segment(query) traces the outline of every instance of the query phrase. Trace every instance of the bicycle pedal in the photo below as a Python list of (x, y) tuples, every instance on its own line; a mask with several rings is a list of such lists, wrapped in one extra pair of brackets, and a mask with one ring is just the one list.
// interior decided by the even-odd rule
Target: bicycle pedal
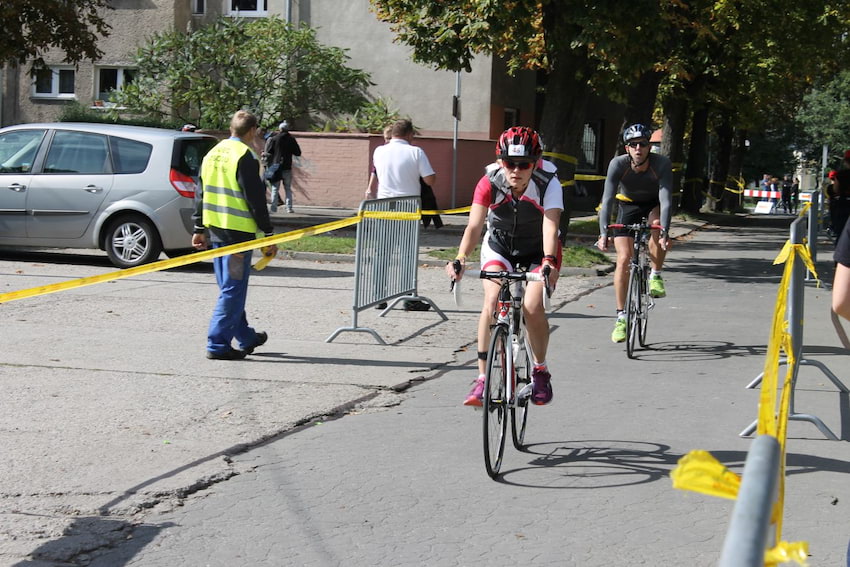
[(529, 384), (524, 385), (517, 395), (517, 400), (521, 402), (525, 401), (531, 397), (532, 391), (532, 387), (531, 383), (527, 383)]

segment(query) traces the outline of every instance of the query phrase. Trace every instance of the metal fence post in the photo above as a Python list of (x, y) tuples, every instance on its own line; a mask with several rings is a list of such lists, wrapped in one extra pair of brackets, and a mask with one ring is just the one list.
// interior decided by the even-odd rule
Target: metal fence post
[(763, 567), (765, 552), (769, 544), (774, 546), (770, 532), (772, 507), (776, 499), (780, 467), (780, 444), (775, 437), (768, 435), (760, 435), (753, 442), (748, 452), (742, 476), (742, 480), (723, 546), (718, 567)]

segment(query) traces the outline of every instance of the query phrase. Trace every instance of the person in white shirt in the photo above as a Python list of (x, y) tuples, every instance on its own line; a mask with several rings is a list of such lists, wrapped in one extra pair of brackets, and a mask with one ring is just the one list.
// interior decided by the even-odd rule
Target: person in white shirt
[(427, 185), (433, 187), (436, 177), (435, 173), (424, 151), (420, 148), (411, 144), (414, 136), (414, 130), (412, 122), (408, 119), (400, 119), (392, 125), (392, 136), (389, 142), (375, 149), (373, 155), (373, 162), (378, 182), (376, 195), (372, 184), (366, 191), (366, 198), (386, 198), (416, 196), (420, 196), (420, 176)]

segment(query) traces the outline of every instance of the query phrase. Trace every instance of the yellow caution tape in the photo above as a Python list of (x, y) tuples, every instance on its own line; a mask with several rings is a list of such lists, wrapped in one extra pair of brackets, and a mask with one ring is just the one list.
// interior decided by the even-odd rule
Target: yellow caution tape
[(674, 488), (693, 491), (713, 496), (736, 500), (741, 482), (740, 477), (720, 463), (715, 457), (705, 450), (693, 450), (681, 458), (671, 473)]
[(608, 177), (601, 175), (579, 174), (574, 175), (574, 179), (578, 181), (595, 181), (606, 180)]
[[(366, 211), (352, 217), (318, 225), (232, 245), (193, 253), (178, 257), (129, 268), (118, 270), (95, 276), (90, 276), (53, 284), (15, 291), (0, 294), (0, 303), (33, 297), (131, 277), (178, 267), (216, 258), (221, 256), (243, 252), (295, 240), (311, 235), (333, 231), (359, 223), (362, 218), (376, 218), (388, 220), (418, 220), (423, 215), (467, 213), (471, 207), (463, 207), (449, 210), (428, 210), (411, 213), (399, 212)], [(254, 269), (263, 270), (276, 255), (265, 255), (255, 263)]]
[(619, 193), (615, 195), (616, 199), (621, 201), (628, 202), (635, 202), (630, 198), (621, 193)]
[(563, 154), (552, 152), (543, 152), (543, 156), (549, 157), (553, 157), (572, 164), (577, 165), (579, 160), (576, 157), (565, 154)]
[(808, 565), (807, 560), (808, 554), (808, 542), (793, 542), (781, 541), (773, 548), (766, 551), (764, 559), (766, 566), (773, 566), (793, 561), (799, 565), (804, 567)]

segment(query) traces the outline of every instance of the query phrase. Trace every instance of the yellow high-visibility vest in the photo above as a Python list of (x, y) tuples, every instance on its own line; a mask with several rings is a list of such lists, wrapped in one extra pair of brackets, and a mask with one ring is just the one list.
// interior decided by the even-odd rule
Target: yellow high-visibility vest
[(244, 194), (237, 181), (237, 163), (250, 148), (239, 140), (227, 139), (222, 141), (209, 151), (203, 160), (201, 168), (201, 177), (203, 185), (202, 225), (256, 234), (258, 227), (250, 211)]

